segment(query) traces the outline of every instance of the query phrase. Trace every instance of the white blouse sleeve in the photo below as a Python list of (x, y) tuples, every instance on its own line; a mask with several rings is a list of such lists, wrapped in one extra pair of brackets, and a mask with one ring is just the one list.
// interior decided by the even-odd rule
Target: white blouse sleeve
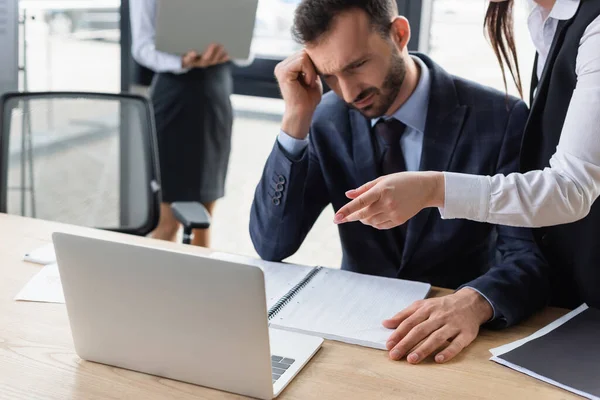
[(576, 65), (577, 83), (565, 121), (557, 151), (550, 161), (550, 167), (542, 171), (534, 171), (523, 174), (500, 175), (489, 177), (450, 173), (445, 173), (445, 207), (439, 210), (444, 219), (461, 218), (503, 225), (533, 227), (550, 226), (574, 222), (585, 217), (600, 194), (600, 16), (587, 27), (580, 44)]
[(162, 52), (156, 50), (155, 45), (155, 29), (156, 7), (156, 0), (130, 0), (131, 29), (132, 35), (132, 56), (138, 63), (156, 72), (170, 72), (180, 74), (188, 71), (182, 67), (182, 58), (179, 56)]

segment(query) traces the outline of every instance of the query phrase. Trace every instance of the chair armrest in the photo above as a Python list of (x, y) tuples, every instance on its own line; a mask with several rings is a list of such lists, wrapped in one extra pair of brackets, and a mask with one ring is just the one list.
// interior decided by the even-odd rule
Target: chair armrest
[(201, 203), (195, 202), (173, 202), (171, 208), (175, 217), (186, 229), (209, 229), (211, 221), (209, 213)]

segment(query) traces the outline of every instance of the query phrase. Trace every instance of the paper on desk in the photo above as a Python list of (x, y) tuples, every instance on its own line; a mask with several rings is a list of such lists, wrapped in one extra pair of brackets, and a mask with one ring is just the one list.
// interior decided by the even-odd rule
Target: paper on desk
[(566, 385), (541, 375), (530, 370), (503, 359), (499, 357), (505, 354), (512, 351), (525, 344), (531, 341), (539, 338), (547, 334), (556, 329), (570, 320), (588, 309), (588, 306), (584, 304), (571, 312), (560, 318), (529, 336), (520, 340), (504, 345), (490, 350), (493, 356), (489, 359), (521, 373), (571, 392), (588, 399), (595, 400), (600, 400), (600, 397), (595, 396), (590, 394)]
[(308, 274), (314, 268), (307, 266), (263, 261), (259, 259), (219, 252), (211, 253), (211, 257), (219, 260), (258, 267), (262, 269), (265, 277), (265, 287), (267, 302), (267, 308), (271, 307), (282, 297)]
[(22, 301), (56, 303), (65, 303), (58, 267), (59, 266), (55, 263), (46, 266), (28, 282), (24, 288), (19, 292), (15, 298), (16, 301)]
[(346, 271), (323, 268), (271, 321), (271, 327), (307, 334), (311, 334), (327, 339), (368, 347), (385, 350), (387, 341), (393, 331), (383, 327), (382, 322), (392, 317), (416, 301), (424, 299), (430, 291), (431, 286), (424, 283), (366, 275)]
[(35, 263), (45, 265), (56, 263), (56, 257), (54, 248), (53, 243), (49, 243), (26, 254), (25, 253), (24, 260), (26, 261)]

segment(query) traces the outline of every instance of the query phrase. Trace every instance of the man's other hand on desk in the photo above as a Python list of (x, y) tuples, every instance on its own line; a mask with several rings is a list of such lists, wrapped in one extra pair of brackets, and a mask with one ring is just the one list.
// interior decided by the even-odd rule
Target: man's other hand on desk
[(465, 348), (477, 337), (480, 326), (491, 319), (493, 315), (493, 310), (489, 302), (477, 292), (469, 288), (464, 288), (453, 294), (439, 298), (429, 299), (416, 302), (409, 307), (383, 323), (386, 328), (395, 330), (388, 340), (387, 348), (390, 352), (390, 359), (399, 360), (406, 356), (409, 363), (417, 364), (435, 352), (441, 349), (435, 358), (436, 362), (441, 363), (449, 361)]
[(182, 67), (187, 69), (196, 68), (205, 68), (224, 63), (229, 61), (229, 57), (223, 46), (216, 44), (212, 44), (201, 54), (199, 54), (195, 51), (191, 51), (185, 54), (182, 58)]

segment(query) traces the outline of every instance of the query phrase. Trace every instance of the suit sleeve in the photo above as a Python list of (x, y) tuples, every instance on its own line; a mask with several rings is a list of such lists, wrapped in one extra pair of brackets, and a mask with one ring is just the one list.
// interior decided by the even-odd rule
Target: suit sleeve
[[(466, 285), (472, 287), (477, 290), (492, 303), (496, 315), (490, 326), (498, 328), (502, 328), (513, 325), (526, 318), (546, 305), (549, 296), (550, 278), (550, 272), (549, 267), (536, 243), (531, 230), (526, 228), (517, 228), (502, 226), (496, 226), (497, 234), (497, 261), (487, 273)], [(521, 141), (528, 114), (527, 106), (522, 102), (518, 102), (511, 111), (497, 165), (497, 172), (504, 174), (518, 171)]]
[(256, 189), (250, 217), (250, 235), (255, 248), (261, 258), (271, 261), (280, 261), (292, 255), (298, 250), (312, 227), (325, 207), (330, 203), (327, 187), (324, 180), (319, 159), (312, 138), (307, 148), (303, 150), (299, 156), (288, 154), (279, 141), (276, 142), (265, 166), (261, 180)]

